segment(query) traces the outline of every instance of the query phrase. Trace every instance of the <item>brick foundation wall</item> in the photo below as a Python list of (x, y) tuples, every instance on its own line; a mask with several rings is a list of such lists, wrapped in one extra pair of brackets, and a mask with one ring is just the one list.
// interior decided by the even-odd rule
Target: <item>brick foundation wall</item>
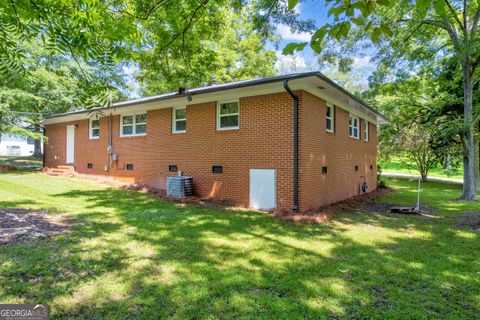
[[(136, 137), (120, 137), (119, 116), (112, 117), (114, 151), (119, 157), (118, 162), (114, 162), (111, 172), (104, 171), (109, 162), (106, 149), (108, 145), (108, 117), (100, 118), (100, 138), (93, 140), (88, 138), (89, 121), (85, 120), (69, 123), (47, 125), (46, 166), (51, 167), (65, 164), (66, 125), (75, 123), (75, 170), (82, 174), (109, 175), (133, 184), (146, 185), (159, 189), (165, 189), (167, 176), (177, 174), (168, 171), (168, 165), (176, 165), (184, 174), (193, 176), (196, 192), (200, 196), (229, 200), (238, 205), (247, 207), (249, 203), (249, 169), (277, 169), (276, 193), (277, 208), (289, 210), (293, 207), (293, 119), (292, 98), (286, 93), (281, 93), (250, 97), (240, 99), (240, 130), (216, 131), (216, 102), (187, 106), (187, 133), (172, 133), (172, 108), (147, 111), (147, 135)], [(348, 138), (348, 112), (336, 107), (335, 122), (335, 133), (327, 133), (325, 129), (326, 102), (304, 91), (300, 91), (300, 120), (299, 191), (300, 209), (304, 211), (348, 198), (360, 192), (361, 176), (366, 176), (370, 192), (376, 188), (376, 126), (370, 123), (370, 141)], [(223, 174), (212, 173), (212, 165), (223, 165)], [(328, 174), (322, 174), (322, 166), (328, 166)], [(133, 164), (134, 170), (126, 170), (126, 164)], [(87, 168), (88, 163), (94, 164), (92, 169)], [(354, 169), (355, 165), (359, 166), (358, 173)]]
[[(365, 121), (360, 118), (360, 139), (351, 138), (348, 133), (349, 113), (339, 107), (335, 107), (335, 131), (331, 133), (326, 131), (326, 117), (327, 107), (325, 101), (306, 92), (302, 91), (299, 97), (300, 102), (299, 157), (299, 202), (302, 211), (313, 209), (325, 205), (343, 200), (359, 194), (361, 189), (362, 176), (366, 177), (369, 192), (376, 189), (376, 172), (377, 140), (376, 125), (369, 123), (369, 141), (365, 143), (363, 136)], [(322, 174), (322, 166), (327, 166), (327, 174)], [(358, 166), (358, 171), (355, 171), (355, 166)], [(374, 169), (369, 169), (371, 164)]]

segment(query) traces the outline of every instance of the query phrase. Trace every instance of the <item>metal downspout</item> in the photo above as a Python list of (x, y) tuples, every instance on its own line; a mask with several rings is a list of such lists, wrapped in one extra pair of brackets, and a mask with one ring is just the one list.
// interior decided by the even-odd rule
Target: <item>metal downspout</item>
[(298, 96), (293, 93), (288, 85), (288, 80), (284, 80), (283, 84), (285, 89), (293, 99), (293, 157), (294, 155), (293, 162), (293, 211), (299, 211), (298, 184), (298, 166), (299, 144), (299, 133), (298, 135), (299, 127), (299, 100)]
[(43, 137), (42, 142), (43, 146), (41, 147), (43, 147), (42, 154), (42, 168), (45, 168), (45, 160), (46, 162), (45, 156), (46, 150), (45, 146), (46, 134), (46, 129), (47, 128), (43, 127), (43, 133), (42, 131)]
[(112, 126), (112, 114), (110, 111), (109, 118), (109, 146), (108, 150), (109, 156), (109, 166), (108, 171), (110, 174), (111, 176), (112, 172), (112, 161), (113, 149), (113, 145)]

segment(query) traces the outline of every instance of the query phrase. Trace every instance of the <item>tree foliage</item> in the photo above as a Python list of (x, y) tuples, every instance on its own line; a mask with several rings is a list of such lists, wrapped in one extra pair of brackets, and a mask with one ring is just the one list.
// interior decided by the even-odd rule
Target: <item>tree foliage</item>
[[(118, 67), (113, 67), (108, 70), (104, 68), (100, 69), (94, 65), (81, 64), (81, 68), (73, 61), (63, 56), (53, 56), (41, 48), (35, 45), (25, 46), (25, 56), (22, 60), (26, 73), (13, 74), (7, 79), (0, 81), (0, 132), (8, 132), (31, 137), (38, 141), (40, 137), (40, 125), (45, 116), (77, 109), (83, 108), (82, 102), (89, 98), (91, 93), (90, 88), (95, 85), (102, 86), (107, 83), (114, 88), (124, 88), (124, 81)], [(117, 89), (110, 92), (110, 97), (113, 101), (124, 98), (123, 94)], [(24, 128), (26, 124), (33, 128), (33, 132)], [(85, 75), (90, 79), (86, 82)]]
[[(61, 55), (74, 59), (82, 73), (84, 64), (105, 68), (111, 68), (120, 63), (138, 62), (141, 57), (141, 52), (153, 45), (166, 51), (180, 45), (183, 49), (186, 42), (202, 39), (206, 40), (217, 25), (217, 20), (222, 18), (224, 8), (239, 10), (242, 5), (242, 1), (212, 0), (183, 0), (173, 1), (123, 0), (107, 1), (85, 0), (12, 0), (3, 2), (0, 8), (0, 77), (11, 77), (27, 71), (22, 62), (26, 52), (19, 43), (40, 41), (42, 45), (51, 55)], [(90, 86), (91, 94), (87, 96), (92, 98), (82, 102), (85, 107), (107, 105), (109, 101), (109, 93), (114, 89), (107, 84), (98, 84)], [(195, 33), (191, 31), (200, 20), (211, 32), (203, 33), (199, 27)], [(88, 78), (89, 74), (84, 71), (84, 77)]]
[(387, 83), (376, 83), (364, 98), (368, 100), (391, 119), (391, 124), (380, 131), (379, 140), (379, 155), (384, 162), (393, 156), (401, 156), (410, 159), (425, 181), (429, 171), (432, 167), (450, 156), (458, 156), (461, 148), (461, 118), (456, 110), (451, 111), (453, 105), (458, 102), (458, 98), (454, 93), (446, 91), (440, 84), (443, 78), (442, 74), (432, 77), (427, 68), (412, 78), (399, 80)]
[(165, 30), (154, 20), (148, 23), (145, 28), (150, 35), (148, 49), (140, 53), (139, 65), (140, 71), (137, 78), (143, 86), (143, 93), (148, 94), (155, 94), (175, 90), (182, 86), (189, 88), (204, 85), (209, 82), (211, 77), (215, 77), (218, 82), (227, 82), (249, 78), (272, 76), (275, 72), (274, 68), (276, 57), (274, 51), (265, 49), (265, 38), (256, 33), (251, 23), (243, 16), (228, 9), (224, 8), (197, 22), (193, 27), (188, 41), (181, 40), (171, 43), (168, 47), (162, 46)]

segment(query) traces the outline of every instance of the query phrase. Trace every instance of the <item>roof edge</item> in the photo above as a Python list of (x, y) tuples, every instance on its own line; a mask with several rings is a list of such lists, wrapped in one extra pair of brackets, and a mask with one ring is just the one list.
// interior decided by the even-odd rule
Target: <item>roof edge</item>
[(285, 80), (291, 80), (311, 77), (315, 76), (322, 80), (348, 96), (366, 108), (384, 121), (390, 123), (389, 119), (373, 108), (367, 103), (358, 97), (348, 91), (341, 86), (318, 71), (311, 71), (313, 72), (308, 72), (284, 75), (267, 78), (257, 79), (252, 79), (204, 87), (195, 88), (182, 93), (172, 92), (164, 94), (132, 100), (130, 100), (114, 103), (108, 107), (100, 107), (74, 111), (57, 114), (46, 117), (44, 120), (67, 116), (106, 110), (114, 108), (118, 108), (166, 100), (215, 92), (272, 83), (277, 82), (281, 82)]

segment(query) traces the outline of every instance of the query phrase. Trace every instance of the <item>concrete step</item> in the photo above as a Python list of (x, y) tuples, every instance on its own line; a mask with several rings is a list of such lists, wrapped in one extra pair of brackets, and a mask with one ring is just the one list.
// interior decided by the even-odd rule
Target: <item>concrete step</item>
[(50, 170), (52, 173), (61, 173), (68, 172), (68, 170), (58, 169), (54, 168)]
[(60, 166), (49, 168), (43, 168), (42, 171), (49, 175), (56, 176), (73, 176), (75, 171), (73, 166), (61, 165)]
[(49, 172), (51, 173), (47, 173), (47, 175), (54, 176), (70, 177), (72, 177), (75, 175), (71, 172), (67, 173), (55, 173)]
[(73, 170), (74, 168), (73, 166), (65, 165), (60, 165), (56, 167), (59, 169), (64, 169)]

